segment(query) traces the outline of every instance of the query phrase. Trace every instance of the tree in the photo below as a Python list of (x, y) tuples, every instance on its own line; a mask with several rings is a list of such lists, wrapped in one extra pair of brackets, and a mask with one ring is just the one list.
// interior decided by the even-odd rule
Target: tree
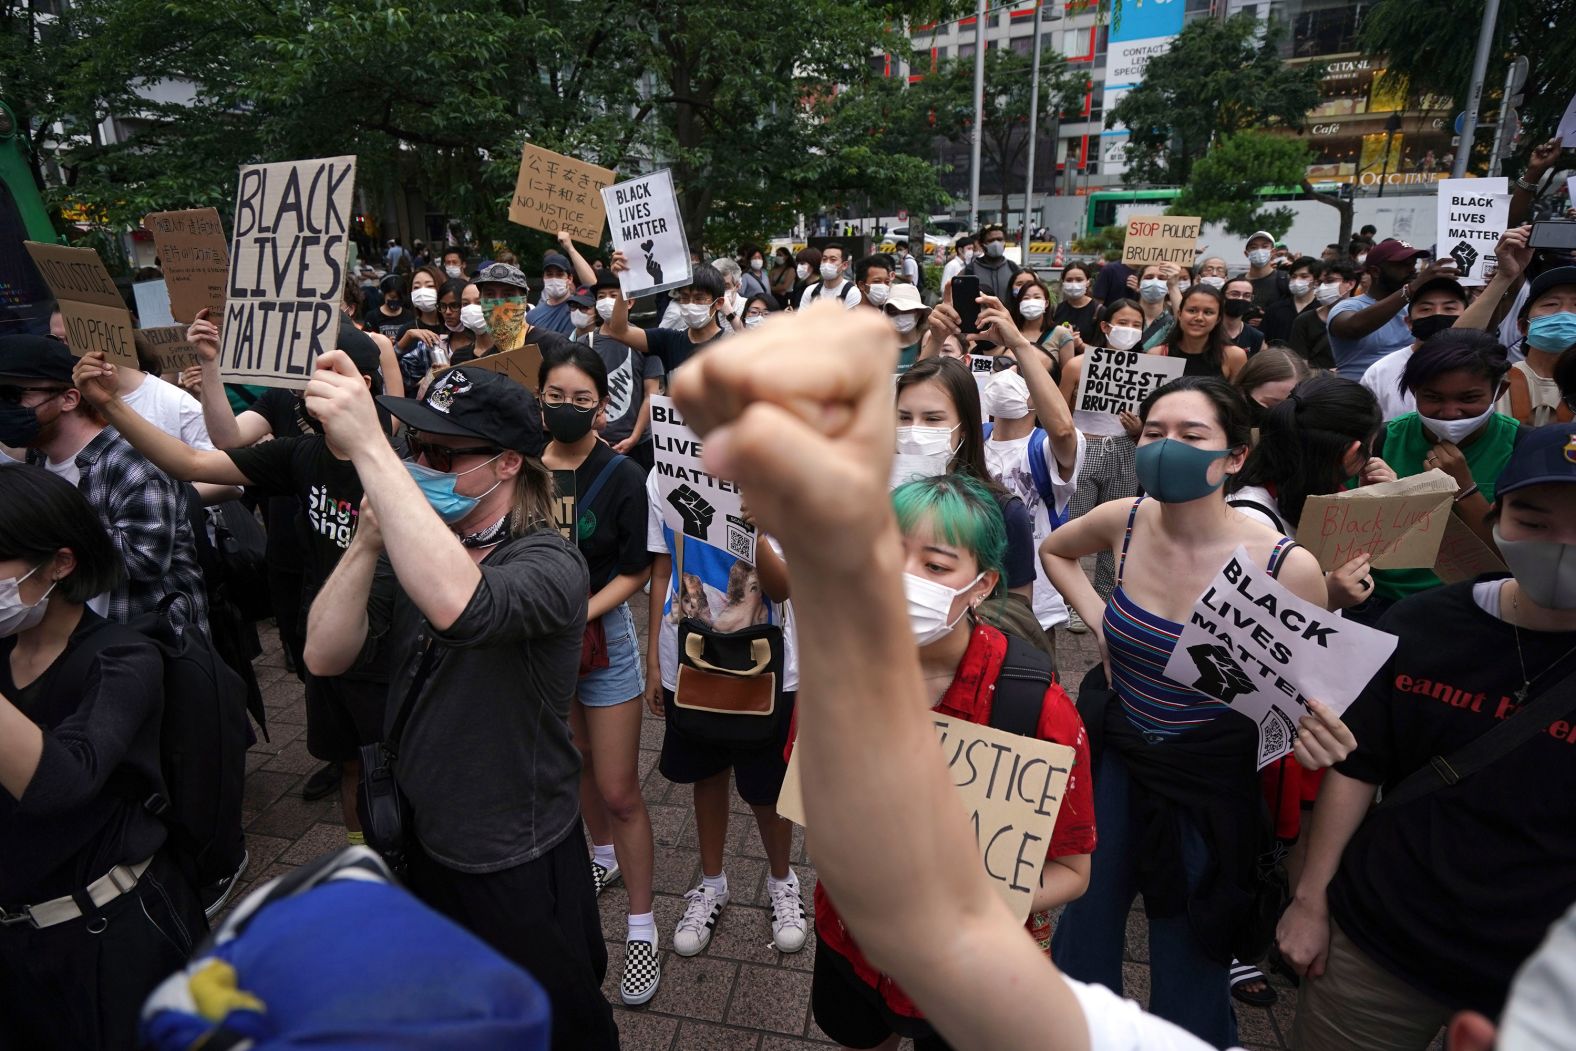
[[(1387, 75), (1401, 77), (1410, 97), (1433, 94), (1456, 99), (1458, 106), (1466, 101), (1483, 8), (1482, 0), (1434, 0), (1428, 4), (1379, 3), (1366, 13), (1360, 32), (1360, 42), (1365, 51), (1387, 55)], [(1568, 0), (1501, 0), (1489, 65), (1484, 82), (1484, 112), (1492, 112), (1502, 91), (1509, 57), (1517, 53), (1528, 56), (1531, 66), (1520, 111), (1523, 125), (1533, 130), (1521, 139), (1524, 152), (1551, 136), (1569, 100), (1576, 95), (1576, 65), (1569, 61), (1561, 39), (1570, 41), (1572, 10)], [(1476, 145), (1487, 151), (1490, 137), (1479, 134)]]
[(1224, 137), (1192, 166), (1188, 182), (1169, 210), (1171, 214), (1200, 216), (1205, 222), (1222, 223), (1228, 231), (1244, 237), (1261, 228), (1281, 238), (1290, 229), (1296, 213), (1288, 207), (1265, 208), (1257, 193), (1266, 186), (1300, 185), (1310, 158), (1309, 146), (1298, 140), (1246, 130)]
[(1224, 20), (1200, 19), (1187, 24), (1167, 52), (1154, 57), (1146, 67), (1143, 83), (1126, 94), (1105, 118), (1108, 129), (1124, 123), (1130, 130), (1124, 182), (1186, 184), (1193, 164), (1218, 140), (1239, 131), (1276, 127), (1299, 132), (1305, 125), (1307, 112), (1317, 104), (1324, 67), (1318, 63), (1294, 68), (1284, 63), (1277, 50), (1286, 28), (1276, 20), (1261, 22), (1252, 12), (1243, 12)]

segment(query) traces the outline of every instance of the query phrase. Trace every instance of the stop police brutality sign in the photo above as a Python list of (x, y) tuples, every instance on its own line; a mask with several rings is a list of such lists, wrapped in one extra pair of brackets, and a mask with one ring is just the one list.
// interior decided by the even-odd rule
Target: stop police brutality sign
[(1127, 220), (1122, 263), (1141, 265), (1173, 262), (1182, 266), (1192, 266), (1201, 229), (1201, 218), (1163, 215), (1136, 215)]

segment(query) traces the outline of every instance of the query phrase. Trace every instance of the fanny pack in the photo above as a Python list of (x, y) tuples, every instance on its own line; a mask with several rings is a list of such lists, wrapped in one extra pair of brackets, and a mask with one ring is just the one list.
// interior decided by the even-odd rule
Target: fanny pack
[(410, 688), (402, 702), (386, 741), (360, 746), (361, 774), (357, 810), (366, 844), (381, 855), (394, 874), (403, 876), (408, 866), (408, 829), (412, 828), (413, 814), (408, 799), (399, 788), (394, 771), (398, 745), (415, 703), (436, 662), (438, 647), (429, 642)]
[[(699, 620), (686, 617), (679, 622), (677, 635), (678, 669), (673, 701), (666, 711), (669, 724), (679, 732), (700, 742), (733, 747), (765, 746), (773, 742), (779, 734), (783, 700), (784, 639), (781, 627), (773, 624), (754, 625), (734, 632), (719, 632)], [(684, 536), (675, 530), (677, 577), (682, 592)]]

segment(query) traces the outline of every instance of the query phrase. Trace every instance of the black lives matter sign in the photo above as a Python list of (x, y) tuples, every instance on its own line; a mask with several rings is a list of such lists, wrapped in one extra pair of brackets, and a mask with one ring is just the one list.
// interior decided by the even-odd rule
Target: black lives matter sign
[(1132, 351), (1121, 351), (1108, 348), (1094, 348), (1084, 356), (1074, 408), (1079, 411), (1116, 415), (1124, 411), (1137, 414), (1140, 403), (1152, 392), (1183, 373), (1186, 363), (1184, 359)]
[(242, 166), (236, 203), (229, 278), (221, 337), (221, 369), (226, 381), (281, 387), (305, 388), (318, 356), (336, 347), (354, 188), (354, 156)]

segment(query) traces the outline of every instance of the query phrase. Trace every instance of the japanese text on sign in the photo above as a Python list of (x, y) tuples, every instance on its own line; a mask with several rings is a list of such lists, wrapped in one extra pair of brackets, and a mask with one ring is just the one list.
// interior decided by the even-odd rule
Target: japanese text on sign
[(611, 170), (526, 143), (523, 148), (520, 167), (508, 217), (512, 222), (548, 233), (567, 231), (575, 241), (590, 245), (601, 244), (606, 213), (601, 191), (615, 181), (616, 174)]

